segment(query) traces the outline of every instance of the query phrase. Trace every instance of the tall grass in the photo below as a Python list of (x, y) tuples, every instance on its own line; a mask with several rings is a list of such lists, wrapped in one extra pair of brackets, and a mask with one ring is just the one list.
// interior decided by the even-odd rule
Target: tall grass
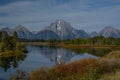
[(73, 80), (80, 80), (78, 79), (85, 80), (95, 80), (99, 79), (102, 75), (109, 73), (110, 73), (115, 69), (113, 68), (119, 65), (113, 65), (111, 66), (108, 61), (102, 61), (104, 62), (94, 59), (85, 59), (83, 60), (77, 61), (66, 65), (62, 65), (56, 66), (48, 70), (44, 69), (45, 68), (41, 69), (40, 69), (36, 71), (32, 71), (29, 76), (28, 79), (29, 80), (68, 80), (66, 79)]
[(116, 71), (118, 72), (107, 74), (103, 75), (100, 80), (120, 80), (120, 71)]

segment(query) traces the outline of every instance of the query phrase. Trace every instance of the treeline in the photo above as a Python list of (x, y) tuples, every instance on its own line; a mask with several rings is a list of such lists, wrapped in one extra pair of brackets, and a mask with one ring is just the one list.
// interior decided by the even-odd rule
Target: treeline
[(108, 37), (108, 38), (101, 36), (95, 36), (97, 37), (89, 38), (81, 38), (73, 39), (59, 40), (54, 39), (52, 40), (31, 40), (23, 39), (19, 39), (19, 41), (24, 42), (44, 42), (55, 43), (59, 43), (72, 44), (86, 44), (99, 45), (120, 45), (120, 38), (116, 38)]
[(23, 45), (18, 43), (18, 37), (17, 32), (14, 32), (12, 36), (9, 36), (7, 32), (3, 31), (1, 32), (0, 30), (0, 42), (1, 40), (0, 45), (0, 52), (14, 51), (17, 50), (24, 52), (26, 52), (27, 51)]
[(82, 39), (84, 38), (73, 39), (69, 40), (71, 39), (67, 40), (61, 40), (59, 41), (55, 40), (51, 40), (48, 42), (54, 43), (55, 42), (59, 42), (67, 44), (84, 44), (97, 45), (120, 45), (120, 38), (110, 38), (112, 37), (106, 38), (102, 36), (95, 36), (97, 37)]

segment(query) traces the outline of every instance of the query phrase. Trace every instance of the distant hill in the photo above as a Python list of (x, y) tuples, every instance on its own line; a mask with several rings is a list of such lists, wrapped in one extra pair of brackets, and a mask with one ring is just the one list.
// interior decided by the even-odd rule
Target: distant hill
[(105, 37), (111, 37), (116, 38), (120, 38), (120, 30), (117, 29), (113, 27), (109, 26), (105, 27), (105, 28), (101, 30), (99, 34)]

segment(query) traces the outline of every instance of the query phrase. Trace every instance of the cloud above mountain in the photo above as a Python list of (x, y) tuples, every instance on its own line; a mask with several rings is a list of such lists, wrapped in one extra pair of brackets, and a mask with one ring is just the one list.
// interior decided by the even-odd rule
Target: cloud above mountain
[(72, 26), (78, 29), (83, 29), (89, 32), (94, 31), (98, 31), (104, 27), (105, 26), (111, 25), (112, 26), (116, 26), (118, 29), (120, 26), (120, 22), (119, 24), (120, 18), (120, 0), (1, 0), (0, 3), (0, 27), (9, 26), (15, 26), (20, 24), (27, 27), (30, 30), (38, 30), (42, 29), (53, 21), (57, 19), (62, 19), (66, 20), (72, 24)]

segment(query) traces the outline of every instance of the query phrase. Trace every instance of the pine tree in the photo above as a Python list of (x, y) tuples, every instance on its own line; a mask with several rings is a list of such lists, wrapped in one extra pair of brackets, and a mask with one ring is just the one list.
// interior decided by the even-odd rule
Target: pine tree
[(13, 34), (12, 39), (12, 43), (14, 48), (15, 48), (18, 40), (18, 36), (16, 30)]
[(8, 50), (9, 38), (8, 34), (6, 33), (8, 32), (3, 32), (3, 33), (2, 37), (3, 35), (1, 42), (1, 51), (4, 52), (6, 50)]

